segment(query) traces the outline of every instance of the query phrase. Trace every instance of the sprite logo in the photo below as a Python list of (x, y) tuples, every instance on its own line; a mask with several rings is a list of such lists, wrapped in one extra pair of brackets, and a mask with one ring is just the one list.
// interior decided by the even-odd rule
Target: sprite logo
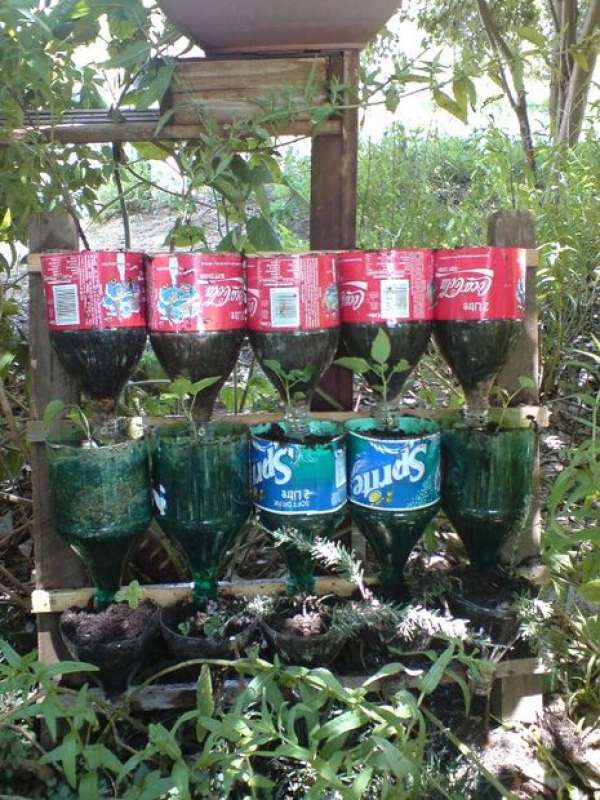
[(254, 485), (261, 483), (266, 480), (273, 480), (276, 485), (280, 486), (288, 484), (292, 477), (292, 472), (291, 465), (296, 459), (295, 447), (279, 447), (274, 444), (265, 449), (257, 448), (264, 452), (264, 457), (259, 460), (255, 460), (252, 466), (252, 481)]
[(426, 470), (426, 464), (418, 457), (427, 453), (427, 445), (421, 442), (414, 445), (405, 447), (398, 457), (389, 463), (385, 463), (375, 468), (364, 471), (360, 471), (355, 468), (352, 473), (352, 496), (361, 496), (366, 499), (373, 492), (406, 480), (411, 483), (416, 483), (422, 479)]

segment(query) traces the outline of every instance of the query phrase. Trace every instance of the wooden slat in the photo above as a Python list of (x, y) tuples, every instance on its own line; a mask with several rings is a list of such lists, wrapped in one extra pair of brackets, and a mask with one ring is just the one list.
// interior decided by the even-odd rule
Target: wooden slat
[(248, 96), (258, 96), (292, 87), (304, 90), (307, 84), (319, 89), (326, 97), (327, 67), (328, 59), (323, 57), (287, 58), (267, 58), (222, 60), (199, 59), (181, 59), (177, 64), (172, 81), (171, 90), (175, 93), (185, 93), (203, 91), (219, 91), (225, 96), (230, 92), (244, 93)]
[[(166, 711), (193, 707), (197, 700), (197, 684), (190, 682), (132, 687), (123, 695), (108, 701), (102, 689), (91, 688), (88, 694), (90, 701), (96, 700), (105, 703), (121, 704), (127, 696), (130, 711), (137, 713), (162, 710)], [(494, 674), (501, 684), (512, 676), (531, 676), (535, 680), (550, 672), (550, 668), (540, 660), (533, 658), (518, 659), (503, 661), (496, 665)], [(396, 675), (373, 682), (368, 688), (369, 693), (380, 693), (391, 694), (401, 689), (408, 689), (417, 687), (425, 674), (425, 670), (412, 670), (407, 673)], [(370, 676), (366, 674), (358, 675), (335, 675), (344, 688), (353, 689), (362, 687)], [(245, 688), (246, 683), (242, 679), (228, 678), (223, 682), (223, 693), (232, 700)], [(453, 665), (453, 671), (466, 679), (466, 670), (459, 665)], [(445, 685), (452, 683), (454, 679), (445, 675), (440, 682)], [(74, 701), (72, 696), (65, 696), (63, 701), (67, 704)]]
[[(544, 406), (521, 406), (505, 410), (505, 421), (515, 426), (528, 426), (533, 420), (539, 428), (545, 428), (549, 426), (550, 414), (549, 409)], [(253, 413), (237, 415), (216, 413), (213, 417), (213, 421), (224, 421), (252, 426), (280, 421), (282, 417), (280, 413)], [(460, 413), (455, 409), (441, 408), (439, 409), (412, 409), (399, 412), (400, 415), (439, 420), (449, 419)], [(314, 412), (311, 416), (315, 419), (343, 423), (352, 419), (367, 418), (372, 414), (372, 410), (363, 410), (356, 412)], [(29, 442), (44, 442), (46, 438), (46, 428), (40, 420), (30, 420), (27, 425), (27, 437)], [(150, 417), (144, 417), (144, 423), (149, 426), (155, 426), (180, 421), (180, 418)], [(503, 412), (499, 409), (490, 409), (490, 419), (497, 419)]]
[[(49, 590), (37, 589), (32, 592), (31, 599), (32, 613), (43, 614), (61, 612), (72, 606), (85, 607), (93, 596), (95, 589), (90, 587), (71, 589), (55, 589)], [(268, 579), (223, 581), (219, 583), (219, 591), (230, 595), (250, 597), (261, 595), (271, 595), (285, 591), (286, 583), (283, 579), (269, 578)], [(142, 586), (144, 596), (152, 600), (161, 606), (169, 606), (192, 595), (192, 583), (175, 583), (173, 584), (157, 584)], [(320, 595), (334, 594), (341, 597), (349, 597), (356, 588), (353, 584), (340, 577), (316, 577), (315, 594)], [(372, 576), (366, 579), (367, 585), (375, 585), (377, 581)]]

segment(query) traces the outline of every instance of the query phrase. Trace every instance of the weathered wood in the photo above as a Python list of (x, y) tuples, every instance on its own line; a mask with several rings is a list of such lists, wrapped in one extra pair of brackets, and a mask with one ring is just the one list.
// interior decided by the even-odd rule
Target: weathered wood
[[(33, 614), (50, 614), (63, 611), (71, 606), (85, 607), (95, 592), (94, 588), (62, 588), (49, 590), (37, 589), (32, 592), (31, 601)], [(236, 579), (232, 581), (223, 581), (219, 583), (219, 591), (228, 595), (251, 597), (259, 595), (270, 595), (285, 591), (286, 585), (285, 580), (274, 578), (253, 580)], [(155, 584), (142, 586), (144, 597), (151, 599), (161, 606), (168, 606), (191, 596), (192, 583), (174, 583), (172, 584)], [(316, 577), (315, 594), (320, 595), (334, 594), (340, 597), (349, 597), (356, 588), (353, 584), (340, 577)], [(372, 576), (366, 579), (367, 585), (375, 585), (377, 581)]]
[[(523, 376), (531, 379), (534, 383), (534, 388), (520, 390), (514, 400), (515, 404), (524, 402), (535, 404), (539, 401), (539, 348), (538, 317), (536, 291), (536, 265), (528, 258), (526, 289), (525, 320), (522, 335), (512, 350), (510, 358), (498, 376), (497, 383), (508, 390), (511, 394), (520, 389), (519, 377)], [(502, 210), (492, 214), (488, 221), (488, 241), (489, 245), (523, 247), (533, 250), (536, 246), (535, 219), (532, 213), (526, 210)]]
[[(526, 427), (534, 421), (538, 428), (546, 428), (549, 424), (549, 410), (542, 406), (522, 406), (520, 407), (507, 409), (504, 415), (505, 420), (513, 426), (521, 426)], [(250, 426), (275, 422), (281, 420), (281, 414), (275, 413), (266, 413), (230, 414), (216, 413), (213, 418), (216, 421), (227, 421)], [(436, 409), (417, 409), (400, 411), (398, 416), (409, 416), (422, 417), (440, 420), (450, 418), (457, 415), (457, 410), (446, 408)], [(373, 413), (369, 409), (356, 412), (316, 412), (310, 416), (316, 419), (337, 422), (345, 422), (352, 419), (369, 417)], [(27, 426), (27, 439), (31, 442), (45, 442), (46, 434), (45, 427), (40, 421), (30, 420)], [(178, 418), (146, 417), (142, 419), (147, 426), (162, 425), (177, 421)], [(497, 419), (503, 412), (499, 409), (492, 409), (489, 414), (492, 420)]]
[[(178, 61), (169, 91), (165, 97), (162, 108), (163, 112), (170, 108), (174, 112), (169, 124), (197, 124), (202, 114), (207, 114), (221, 123), (251, 119), (266, 112), (283, 111), (281, 122), (272, 124), (283, 133), (288, 131), (288, 104), (298, 112), (294, 116), (295, 123), (309, 119), (307, 107), (320, 105), (327, 101), (327, 58), (311, 56), (307, 57), (280, 57), (224, 60), (198, 59), (183, 59)], [(279, 98), (274, 105), (270, 102), (273, 97)]]
[[(44, 444), (35, 442), (31, 448), (31, 465), (33, 509), (33, 531), (36, 586), (48, 589), (81, 586), (85, 581), (85, 574), (80, 561), (54, 530), (51, 514), (47, 465)], [(33, 416), (40, 419), (48, 402), (53, 399), (61, 399), (66, 402), (77, 402), (78, 389), (75, 381), (64, 371), (51, 347), (47, 326), (41, 274), (32, 273), (29, 277), (30, 303), (29, 328), (31, 389), (31, 406)], [(66, 213), (36, 214), (30, 223), (29, 246), (32, 252), (78, 249), (78, 236), (74, 222)], [(66, 654), (58, 635), (56, 617), (38, 617), (38, 644), (40, 659), (49, 664)]]
[[(316, 136), (312, 142), (310, 243), (312, 248), (341, 250), (353, 248), (356, 244), (357, 168), (358, 140), (358, 109), (349, 108), (342, 113), (342, 129), (339, 135), (330, 137)], [(345, 105), (355, 105), (358, 86), (359, 56), (358, 51), (346, 51), (330, 58), (329, 81), (336, 76), (347, 89)], [(344, 409), (352, 409), (353, 375), (347, 370), (333, 365), (325, 375), (320, 387)], [(312, 404), (315, 410), (327, 410), (332, 406), (316, 394)]]
[(496, 673), (499, 678), (494, 684), (491, 701), (491, 713), (504, 722), (515, 721), (522, 723), (534, 723), (543, 712), (543, 675), (549, 672), (529, 670), (525, 672), (514, 671), (505, 676), (501, 677)]
[[(522, 375), (532, 380), (535, 388), (521, 390), (514, 398), (513, 404), (525, 402), (537, 403), (539, 398), (539, 344), (536, 281), (536, 261), (528, 257), (526, 288), (525, 320), (523, 332), (496, 381), (512, 394), (520, 388), (519, 379)], [(488, 241), (490, 245), (524, 247), (531, 251), (536, 248), (535, 227), (535, 218), (529, 210), (501, 210), (491, 215), (488, 221)], [(504, 562), (519, 562), (539, 555), (541, 543), (540, 476), (539, 452), (535, 457), (533, 479), (533, 499), (527, 520), (515, 537), (508, 541), (502, 551), (501, 558)]]
[[(197, 701), (197, 685), (194, 681), (184, 683), (159, 684), (140, 687), (132, 686), (124, 695), (108, 700), (102, 690), (94, 688), (90, 689), (88, 696), (91, 702), (95, 700), (105, 703), (121, 704), (127, 696), (130, 712), (137, 713), (155, 711), (170, 711), (193, 707)], [(498, 684), (503, 683), (508, 675), (527, 676), (539, 681), (542, 675), (549, 673), (549, 668), (534, 657), (500, 662), (494, 669)], [(373, 694), (391, 695), (401, 689), (408, 689), (417, 687), (425, 674), (425, 670), (411, 670), (409, 674), (400, 674), (372, 682), (368, 687), (368, 693)], [(365, 674), (360, 675), (336, 675), (339, 681), (346, 689), (358, 689), (372, 676)], [(227, 698), (233, 700), (245, 686), (244, 679), (225, 678), (222, 689)], [(468, 679), (465, 668), (455, 664), (453, 671), (464, 679)], [(443, 676), (441, 684), (450, 684), (454, 680), (449, 676)], [(520, 719), (514, 715), (502, 718), (506, 721)], [(72, 696), (64, 696), (64, 703), (72, 702)], [(514, 714), (517, 708), (512, 709), (507, 705), (507, 713)], [(532, 721), (526, 718), (519, 721)]]

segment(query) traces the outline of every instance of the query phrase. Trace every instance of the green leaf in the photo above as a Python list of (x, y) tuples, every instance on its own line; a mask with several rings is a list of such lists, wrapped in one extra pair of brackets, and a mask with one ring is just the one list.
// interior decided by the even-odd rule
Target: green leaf
[(62, 743), (59, 748), (61, 752), (60, 758), (67, 781), (72, 788), (75, 788), (77, 783), (76, 778), (76, 759), (79, 749), (79, 744), (75, 733), (71, 732), (64, 738)]
[(516, 31), (520, 37), (532, 43), (541, 48), (545, 47), (547, 43), (546, 38), (543, 33), (533, 28), (526, 26), (519, 26)]
[(400, 663), (390, 663), (385, 665), (373, 675), (368, 678), (363, 684), (365, 688), (383, 678), (390, 677), (407, 671), (404, 665)]
[(595, 579), (582, 584), (579, 588), (579, 592), (587, 601), (595, 603), (600, 603), (600, 579)]
[(455, 644), (451, 642), (444, 652), (439, 656), (425, 676), (420, 681), (419, 687), (422, 692), (427, 695), (431, 694), (438, 686), (455, 654)]
[(385, 105), (387, 110), (391, 113), (395, 113), (398, 107), (400, 100), (400, 94), (395, 86), (392, 86), (386, 91), (385, 96)]
[(7, 208), (3, 218), (0, 224), (0, 230), (5, 230), (11, 227), (12, 221), (12, 217), (10, 208)]
[(79, 785), (78, 794), (80, 800), (98, 800), (99, 796), (98, 791), (98, 775), (96, 771), (90, 771), (84, 775)]
[(170, 156), (168, 149), (164, 149), (150, 142), (137, 142), (132, 144), (140, 157), (144, 159), (162, 161), (167, 160)]
[(221, 376), (214, 376), (205, 378), (193, 383), (190, 388), (190, 392), (194, 397), (206, 390), (208, 388), (221, 380)]
[(44, 412), (43, 419), (43, 423), (47, 431), (48, 430), (58, 415), (62, 412), (65, 407), (64, 401), (56, 399), (49, 402)]
[(451, 97), (441, 90), (436, 88), (433, 92), (434, 101), (443, 109), (450, 113), (466, 124), (468, 119), (468, 113), (466, 107), (462, 107), (454, 100)]
[(253, 217), (248, 220), (246, 226), (249, 241), (253, 248), (259, 251), (276, 251), (282, 248), (281, 242), (275, 230), (271, 224), (263, 215), (259, 217)]
[(370, 366), (366, 360), (358, 357), (342, 357), (335, 360), (335, 364), (358, 374), (364, 374), (370, 370)]
[(354, 730), (363, 726), (367, 720), (365, 714), (359, 709), (352, 709), (329, 721), (319, 728), (314, 736), (315, 739), (320, 740), (339, 736), (345, 732)]
[(523, 389), (535, 389), (536, 385), (533, 379), (527, 376), (519, 376), (518, 380), (519, 386)]
[[(197, 684), (196, 693), (196, 705), (198, 710), (203, 716), (212, 717), (214, 713), (215, 708), (210, 667), (203, 663)], [(196, 735), (199, 742), (203, 741), (205, 730), (201, 723), (198, 720), (196, 728)]]
[(370, 353), (372, 360), (381, 365), (386, 364), (389, 358), (391, 351), (391, 345), (389, 337), (384, 328), (379, 328), (378, 332), (372, 344)]
[(129, 43), (124, 47), (119, 47), (118, 52), (102, 65), (108, 68), (125, 68), (129, 69), (141, 65), (149, 59), (151, 55), (151, 47), (148, 39), (139, 39)]
[(268, 369), (275, 373), (279, 377), (285, 379), (286, 376), (279, 362), (273, 359), (265, 359), (262, 364)]
[(189, 379), (181, 377), (172, 382), (168, 388), (168, 392), (176, 396), (178, 399), (183, 400), (192, 393), (192, 383)]

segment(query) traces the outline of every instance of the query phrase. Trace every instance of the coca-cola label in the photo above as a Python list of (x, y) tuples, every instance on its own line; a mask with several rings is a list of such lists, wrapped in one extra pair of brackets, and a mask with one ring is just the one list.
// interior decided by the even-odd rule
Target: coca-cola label
[(345, 323), (390, 324), (409, 321), (431, 320), (433, 316), (433, 250), (382, 250), (378, 251), (349, 251), (339, 255), (341, 322)]
[(150, 258), (147, 269), (148, 299), (148, 328), (154, 332), (197, 332), (242, 329), (246, 324), (245, 296), (241, 256), (234, 254), (213, 254), (187, 253), (158, 255)]
[(346, 503), (347, 497), (346, 468), (346, 449), (343, 439), (332, 442), (329, 446), (317, 448), (306, 445), (276, 442), (253, 435), (251, 442), (251, 463), (253, 496), (256, 507), (262, 510), (284, 515), (311, 515), (336, 511)]
[(277, 332), (330, 328), (340, 325), (336, 260), (335, 255), (328, 253), (276, 256), (249, 256), (246, 261), (248, 324), (250, 330)]
[(145, 302), (144, 257), (143, 253), (115, 251), (83, 251), (42, 255), (41, 261), (48, 325), (51, 331), (125, 328), (146, 326)]
[(384, 511), (410, 511), (428, 507), (439, 502), (441, 477), (440, 466), (440, 433), (401, 440), (395, 439), (385, 440), (369, 438), (358, 431), (350, 430), (348, 442), (349, 482), (349, 499), (352, 504)]
[(480, 247), (437, 251), (435, 259), (435, 318), (439, 320), (468, 320), (523, 319), (525, 310), (526, 270), (526, 251), (519, 248)]

